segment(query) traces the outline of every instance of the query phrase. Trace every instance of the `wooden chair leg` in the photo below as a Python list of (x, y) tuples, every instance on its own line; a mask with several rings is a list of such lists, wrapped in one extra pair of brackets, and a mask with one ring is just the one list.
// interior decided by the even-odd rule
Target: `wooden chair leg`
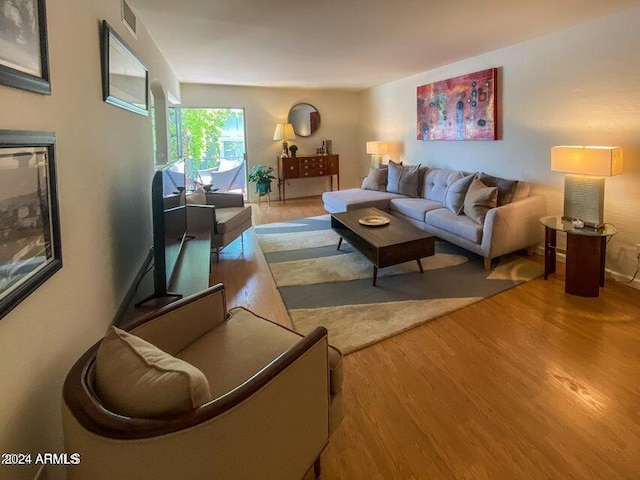
[(318, 456), (314, 463), (313, 467), (314, 471), (314, 475), (316, 480), (320, 478), (321, 474), (321, 458), (322, 457)]
[(491, 258), (485, 257), (484, 258), (484, 269), (488, 271), (489, 270), (491, 269)]

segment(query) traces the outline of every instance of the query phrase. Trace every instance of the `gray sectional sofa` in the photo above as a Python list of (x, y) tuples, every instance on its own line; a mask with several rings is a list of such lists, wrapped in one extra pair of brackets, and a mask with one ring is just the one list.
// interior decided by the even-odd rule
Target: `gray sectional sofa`
[[(539, 220), (546, 215), (546, 199), (540, 195), (530, 193), (528, 183), (520, 181), (515, 182), (479, 174), (443, 169), (419, 167), (418, 188), (414, 194), (388, 192), (385, 184), (381, 183), (376, 187), (370, 185), (372, 174), (376, 173), (373, 168), (363, 184), (363, 188), (326, 192), (322, 195), (325, 210), (332, 213), (368, 207), (375, 207), (407, 220), (414, 225), (438, 237), (484, 257), (485, 268), (490, 269), (492, 259), (508, 253), (533, 247), (543, 242), (543, 228)], [(495, 186), (500, 190), (496, 207), (487, 209), (483, 223), (478, 223), (462, 212), (456, 214), (450, 203), (452, 184), (456, 185), (472, 174), (489, 186)]]

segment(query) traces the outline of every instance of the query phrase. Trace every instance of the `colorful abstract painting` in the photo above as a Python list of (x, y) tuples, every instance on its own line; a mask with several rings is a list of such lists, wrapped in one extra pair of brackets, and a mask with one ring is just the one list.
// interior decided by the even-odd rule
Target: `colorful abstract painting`
[(497, 69), (493, 68), (417, 87), (417, 140), (495, 140), (497, 136), (497, 101), (496, 97)]

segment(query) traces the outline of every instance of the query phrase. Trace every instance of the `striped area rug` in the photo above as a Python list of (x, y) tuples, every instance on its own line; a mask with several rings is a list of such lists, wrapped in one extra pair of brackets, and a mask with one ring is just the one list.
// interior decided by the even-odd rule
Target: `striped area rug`
[(330, 215), (256, 226), (255, 232), (276, 284), (296, 330), (305, 334), (321, 324), (328, 329), (330, 342), (346, 354), (368, 346), (451, 312), (521, 284), (543, 274), (542, 266), (521, 256), (513, 255), (505, 256), (488, 272), (483, 269), (483, 258), (443, 241), (436, 241), (436, 255), (422, 259), (424, 273), (420, 273), (415, 261), (379, 270), (377, 287), (372, 286), (372, 265), (346, 242), (337, 250), (338, 236), (330, 227)]

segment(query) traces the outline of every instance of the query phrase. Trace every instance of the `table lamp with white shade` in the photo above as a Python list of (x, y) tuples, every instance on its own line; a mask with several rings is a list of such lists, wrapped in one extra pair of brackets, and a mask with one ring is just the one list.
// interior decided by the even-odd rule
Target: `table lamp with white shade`
[(622, 148), (607, 146), (553, 146), (551, 150), (551, 170), (568, 173), (565, 177), (564, 188), (564, 209), (563, 218), (570, 220), (581, 220), (585, 226), (600, 228), (604, 226), (604, 187), (605, 177), (613, 176), (622, 173)]
[(284, 158), (289, 156), (288, 145), (288, 140), (292, 140), (296, 138), (292, 124), (288, 123), (277, 123), (273, 138), (274, 141), (282, 141), (282, 145), (283, 149), (281, 154)]
[(389, 143), (381, 141), (367, 141), (366, 144), (366, 153), (372, 155), (371, 162), (371, 166), (375, 168), (379, 167), (382, 162), (382, 156), (389, 153)]

